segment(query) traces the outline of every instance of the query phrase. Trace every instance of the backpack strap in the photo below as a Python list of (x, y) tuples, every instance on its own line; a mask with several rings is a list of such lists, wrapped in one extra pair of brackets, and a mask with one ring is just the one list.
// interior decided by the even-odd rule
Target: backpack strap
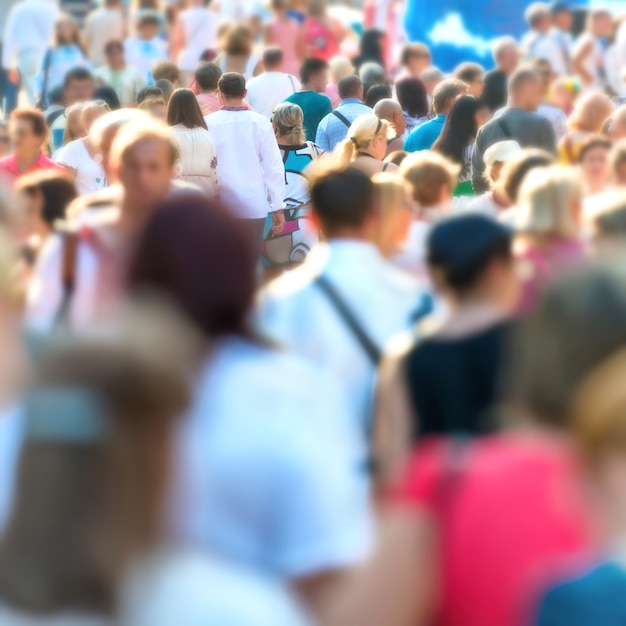
[(76, 274), (77, 254), (79, 242), (79, 233), (75, 231), (65, 231), (61, 233), (62, 239), (62, 252), (61, 273), (62, 297), (61, 302), (55, 318), (55, 326), (67, 325), (69, 321), (70, 308), (72, 300), (76, 287)]
[(314, 281), (314, 285), (322, 291), (346, 325), (367, 355), (374, 366), (378, 366), (382, 358), (382, 351), (374, 342), (370, 337), (347, 304), (333, 285), (325, 276), (321, 275)]
[(343, 114), (336, 110), (335, 109), (332, 113), (333, 115), (349, 128), (350, 128), (351, 124), (352, 124)]
[(52, 59), (52, 49), (48, 48), (45, 55), (43, 63), (43, 76), (40, 96), (37, 105), (41, 110), (45, 110), (47, 103), (47, 95), (49, 80), (49, 76)]

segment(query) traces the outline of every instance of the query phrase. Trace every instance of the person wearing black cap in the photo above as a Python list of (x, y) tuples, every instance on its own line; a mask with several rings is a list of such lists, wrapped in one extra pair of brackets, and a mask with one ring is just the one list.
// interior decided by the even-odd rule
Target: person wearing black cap
[(512, 233), (504, 226), (484, 215), (467, 213), (441, 221), (433, 228), (427, 242), (427, 260), (433, 283), (444, 304), (445, 313), (442, 318), (423, 325), (420, 339), (402, 353), (388, 356), (381, 368), (375, 438), (377, 466), (383, 478), (392, 474), (406, 451), (419, 439), (428, 436), (488, 434), (496, 429), (493, 411), (499, 392), (499, 380), (512, 324), (510, 319), (517, 299), (518, 288), (512, 252)]
[(561, 0), (557, 0), (550, 5), (550, 10), (553, 27), (551, 33), (552, 37), (558, 45), (561, 53), (561, 58), (556, 57), (551, 61), (552, 71), (558, 76), (566, 76), (571, 74), (572, 41), (571, 34), (573, 23), (573, 14), (567, 2)]

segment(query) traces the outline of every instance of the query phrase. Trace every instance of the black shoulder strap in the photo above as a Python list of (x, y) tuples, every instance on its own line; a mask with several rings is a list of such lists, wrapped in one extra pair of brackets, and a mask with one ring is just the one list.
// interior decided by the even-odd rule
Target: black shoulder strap
[(315, 281), (315, 285), (324, 293), (339, 315), (353, 334), (373, 364), (377, 367), (380, 362), (382, 357), (382, 353), (378, 346), (374, 343), (355, 316), (346, 303), (326, 277), (320, 275)]
[(79, 233), (66, 231), (61, 234), (63, 239), (62, 244), (62, 257), (61, 270), (62, 300), (56, 315), (55, 322), (55, 326), (64, 325), (69, 321), (69, 315), (70, 307), (76, 286), (76, 269), (77, 253), (79, 242)]
[(48, 48), (45, 55), (43, 65), (43, 76), (41, 89), (41, 93), (39, 97), (38, 105), (40, 109), (44, 110), (46, 106), (47, 102), (47, 95), (49, 79), (49, 76), (52, 58), (52, 49)]
[(350, 128), (351, 124), (351, 122), (341, 113), (336, 110), (331, 113), (337, 118), (349, 128)]
[(510, 128), (506, 121), (501, 118), (503, 117), (499, 117), (497, 120), (498, 125), (500, 128), (504, 136), (508, 139), (513, 139), (513, 136)]

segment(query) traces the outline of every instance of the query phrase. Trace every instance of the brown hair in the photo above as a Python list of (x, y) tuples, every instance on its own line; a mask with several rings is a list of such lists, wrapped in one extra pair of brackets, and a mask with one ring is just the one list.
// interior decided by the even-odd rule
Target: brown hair
[(439, 203), (442, 186), (447, 186), (451, 194), (457, 184), (460, 168), (438, 153), (427, 151), (413, 154), (404, 159), (400, 167), (400, 175), (412, 186), (413, 199), (425, 208), (434, 206)]
[(602, 93), (594, 92), (583, 94), (576, 103), (567, 123), (569, 129), (596, 133), (600, 133), (606, 120), (613, 112), (615, 107), (608, 96)]
[(247, 26), (239, 24), (231, 27), (227, 32), (225, 36), (226, 38), (224, 50), (226, 54), (233, 56), (249, 56), (252, 52), (252, 45), (253, 38), (251, 30)]
[(25, 441), (19, 464), (15, 505), (0, 545), (0, 598), (9, 605), (24, 612), (45, 614), (76, 611), (109, 615), (115, 610), (117, 587), (130, 562), (152, 548), (159, 538), (169, 452), (169, 439), (174, 419), (183, 411), (189, 399), (188, 381), (191, 374), (190, 338), (168, 317), (157, 313), (158, 306), (137, 312), (135, 318), (105, 336), (66, 337), (44, 346), (35, 364), (34, 378), (25, 400)]
[(173, 85), (180, 79), (180, 71), (177, 65), (170, 61), (160, 61), (153, 64), (152, 69), (153, 80), (156, 82), (161, 79), (169, 80)]
[(28, 120), (31, 124), (34, 134), (43, 138), (48, 136), (48, 129), (44, 115), (40, 110), (32, 107), (17, 108), (11, 113), (10, 122), (21, 120)]
[(21, 177), (16, 184), (16, 191), (26, 193), (30, 195), (41, 194), (43, 201), (41, 217), (50, 228), (54, 227), (56, 222), (65, 219), (67, 208), (78, 195), (73, 182), (62, 172), (55, 170), (40, 170)]
[(169, 126), (182, 125), (189, 129), (200, 128), (208, 129), (195, 95), (190, 89), (182, 88), (175, 90), (169, 101), (167, 112), (167, 122)]
[(609, 152), (612, 147), (612, 141), (603, 135), (593, 135), (584, 140), (580, 148), (577, 161), (580, 163), (586, 158), (587, 153), (597, 148), (601, 148)]

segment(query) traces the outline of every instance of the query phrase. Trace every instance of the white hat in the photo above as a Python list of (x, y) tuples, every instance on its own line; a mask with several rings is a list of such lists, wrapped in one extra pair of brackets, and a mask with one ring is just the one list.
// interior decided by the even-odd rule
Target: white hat
[(504, 162), (510, 160), (520, 153), (522, 149), (519, 143), (514, 140), (506, 140), (495, 143), (484, 152), (483, 159), (486, 166), (491, 167), (497, 162)]

